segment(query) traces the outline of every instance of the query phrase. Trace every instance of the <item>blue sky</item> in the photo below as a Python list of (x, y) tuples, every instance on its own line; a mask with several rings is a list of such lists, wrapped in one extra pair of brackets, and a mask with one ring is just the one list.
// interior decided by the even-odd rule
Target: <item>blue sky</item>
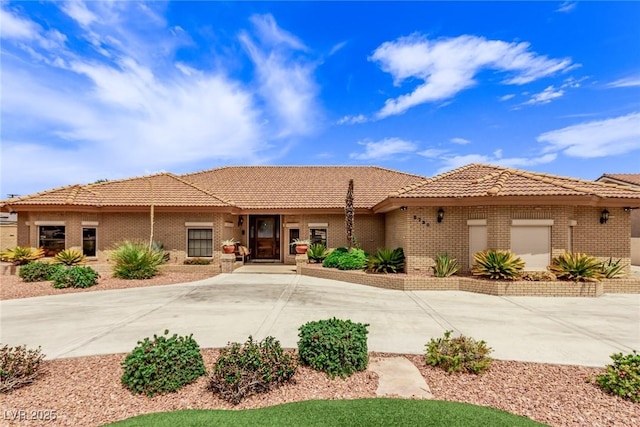
[(374, 165), (431, 176), (475, 161), (594, 180), (603, 173), (640, 172), (640, 2), (153, 2), (1, 2), (1, 194), (28, 194), (63, 185), (129, 177), (164, 171), (183, 173), (228, 165)]

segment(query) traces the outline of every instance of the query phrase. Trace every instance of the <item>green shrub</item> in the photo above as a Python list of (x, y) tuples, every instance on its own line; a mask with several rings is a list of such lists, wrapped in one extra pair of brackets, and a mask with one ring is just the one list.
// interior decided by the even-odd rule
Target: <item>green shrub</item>
[(23, 247), (17, 246), (17, 247), (0, 252), (0, 259), (3, 261), (12, 263), (20, 266), (25, 265), (40, 258), (44, 257), (44, 250), (41, 248)]
[(355, 323), (350, 320), (343, 320), (335, 318), (309, 322), (299, 328), (298, 352), (301, 363), (309, 366), (316, 370), (325, 372), (332, 378), (339, 376), (344, 378), (356, 372), (365, 370), (368, 364), (367, 331), (368, 324)]
[(44, 262), (34, 261), (36, 262), (31, 262), (21, 267), (18, 274), (21, 279), (25, 282), (35, 282), (52, 280), (54, 274), (65, 267), (59, 265), (49, 264)]
[(522, 260), (514, 255), (511, 251), (505, 250), (494, 250), (490, 249), (484, 251), (478, 252), (473, 255), (475, 263), (472, 267), (472, 274), (475, 275), (488, 277), (492, 279), (514, 279), (518, 278), (525, 265)]
[(154, 241), (153, 241), (151, 245), (151, 250), (157, 252), (162, 253), (162, 263), (165, 263), (169, 261), (170, 257), (170, 253), (166, 251), (165, 250), (164, 244)]
[(456, 273), (460, 268), (460, 266), (457, 259), (449, 256), (448, 253), (443, 254), (437, 253), (434, 266), (432, 267), (435, 277), (448, 277)]
[(123, 373), (121, 379), (122, 384), (132, 392), (151, 396), (176, 391), (206, 374), (203, 360), (199, 346), (192, 336), (179, 336), (175, 334), (168, 338), (169, 331), (165, 330), (162, 336), (154, 335), (153, 340), (146, 338), (137, 345), (126, 357), (122, 363)]
[(323, 267), (332, 268), (337, 268), (339, 259), (344, 254), (348, 252), (348, 249), (343, 247), (339, 247), (329, 252), (323, 263)]
[(636, 403), (640, 402), (640, 355), (634, 349), (632, 353), (624, 355), (621, 353), (614, 354), (610, 356), (614, 363), (606, 366), (604, 373), (596, 377), (597, 384), (605, 391)]
[(399, 273), (403, 272), (405, 264), (405, 256), (402, 248), (397, 248), (395, 249), (378, 249), (375, 255), (372, 255), (367, 258), (366, 269), (367, 271), (379, 273)]
[(29, 349), (25, 346), (10, 347), (5, 344), (0, 350), (0, 393), (8, 393), (13, 390), (27, 385), (33, 383), (43, 372), (42, 362), (45, 356), (41, 352), (41, 348), (33, 349)]
[(352, 248), (350, 251), (341, 255), (338, 260), (338, 269), (343, 270), (359, 270), (363, 269), (366, 265), (367, 259), (367, 255), (364, 250)]
[(426, 364), (439, 367), (450, 373), (457, 372), (468, 372), (476, 374), (481, 374), (490, 368), (492, 359), (487, 355), (492, 351), (491, 348), (487, 347), (485, 341), (476, 341), (472, 338), (461, 336), (454, 338), (450, 338), (452, 331), (446, 331), (443, 338), (433, 339), (426, 345), (426, 353), (425, 358)]
[(116, 277), (126, 279), (147, 279), (155, 276), (158, 272), (158, 268), (164, 261), (164, 252), (159, 250), (155, 250), (148, 245), (142, 242), (136, 242), (126, 241), (119, 244), (111, 254), (111, 258), (115, 263), (113, 274)]
[(560, 279), (579, 281), (596, 281), (603, 277), (602, 270), (602, 263), (596, 258), (590, 255), (579, 253), (564, 252), (563, 254), (553, 259), (551, 265), (547, 268)]
[(188, 265), (210, 265), (211, 263), (211, 259), (203, 258), (188, 258), (183, 261), (183, 264)]
[(258, 343), (250, 336), (244, 344), (236, 343), (231, 343), (221, 350), (221, 354), (215, 362), (209, 384), (209, 389), (219, 394), (224, 399), (234, 404), (238, 404), (242, 399), (254, 394), (267, 392), (274, 387), (291, 380), (297, 369), (297, 359), (292, 352), (285, 352), (275, 338), (270, 336)]
[(64, 267), (54, 272), (51, 278), (53, 287), (58, 289), (71, 287), (76, 288), (87, 288), (96, 285), (99, 275), (93, 268), (86, 266), (73, 266), (71, 267)]
[(73, 266), (85, 263), (86, 258), (80, 251), (72, 249), (66, 249), (59, 252), (55, 255), (53, 260), (53, 264), (60, 264), (68, 266)]
[(322, 263), (328, 255), (328, 252), (323, 244), (319, 243), (309, 245), (307, 252), (307, 256), (310, 263)]
[(627, 274), (623, 271), (625, 266), (620, 262), (623, 260), (619, 259), (613, 263), (612, 258), (608, 258), (610, 259), (601, 263), (600, 272), (604, 278), (611, 279), (624, 276)]

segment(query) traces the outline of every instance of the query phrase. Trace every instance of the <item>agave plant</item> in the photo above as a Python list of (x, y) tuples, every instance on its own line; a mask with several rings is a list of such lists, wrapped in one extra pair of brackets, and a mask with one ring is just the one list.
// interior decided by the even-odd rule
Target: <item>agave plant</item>
[(54, 258), (52, 262), (54, 264), (60, 264), (68, 266), (73, 266), (83, 264), (86, 262), (86, 258), (80, 251), (73, 249), (66, 249), (57, 253)]
[(307, 255), (309, 262), (314, 263), (322, 263), (327, 256), (328, 252), (323, 244), (319, 243), (310, 245), (307, 251)]
[(602, 268), (602, 263), (596, 258), (588, 254), (580, 253), (565, 252), (553, 259), (551, 265), (547, 268), (560, 279), (579, 281), (597, 281), (603, 277)]
[(450, 257), (447, 253), (443, 254), (436, 254), (435, 265), (432, 267), (435, 277), (448, 277), (456, 273), (460, 268), (460, 266), (456, 258)]
[(0, 252), (0, 258), (4, 261), (13, 263), (15, 265), (24, 265), (43, 257), (44, 255), (44, 250), (41, 248), (23, 247), (17, 246), (17, 247)]
[(367, 258), (366, 270), (368, 271), (380, 273), (398, 273), (403, 271), (405, 264), (405, 256), (402, 248), (397, 248), (395, 249), (378, 249), (375, 255), (372, 255)]
[(623, 271), (625, 266), (621, 264), (621, 259), (616, 260), (618, 261), (613, 262), (611, 257), (609, 260), (601, 263), (601, 272), (604, 277), (608, 279), (625, 276), (628, 274)]
[(494, 279), (505, 279), (512, 280), (518, 277), (523, 269), (525, 264), (522, 260), (510, 251), (506, 250), (494, 250), (490, 249), (484, 251), (478, 252), (473, 255), (475, 263), (472, 267), (472, 275), (485, 276)]

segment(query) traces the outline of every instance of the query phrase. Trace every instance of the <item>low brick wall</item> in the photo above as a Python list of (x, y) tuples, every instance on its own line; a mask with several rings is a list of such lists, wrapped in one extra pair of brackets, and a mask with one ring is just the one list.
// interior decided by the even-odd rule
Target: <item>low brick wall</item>
[(636, 294), (640, 293), (640, 279), (634, 278), (621, 278), (617, 279), (612, 279), (603, 281), (604, 289), (604, 293), (621, 293)]
[(567, 297), (596, 297), (606, 293), (640, 293), (640, 279), (613, 279), (596, 282), (538, 281), (496, 281), (469, 277), (455, 276), (447, 278), (401, 274), (372, 274), (361, 271), (346, 271), (316, 266), (298, 265), (300, 274), (315, 277), (342, 281), (381, 288), (399, 290), (457, 290), (499, 296), (534, 296)]

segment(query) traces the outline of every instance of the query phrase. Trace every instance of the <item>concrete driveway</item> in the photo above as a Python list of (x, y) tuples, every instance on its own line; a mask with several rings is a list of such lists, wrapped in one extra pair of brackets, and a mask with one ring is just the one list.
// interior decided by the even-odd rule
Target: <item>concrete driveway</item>
[(272, 334), (286, 347), (296, 347), (298, 327), (308, 321), (337, 317), (370, 324), (368, 344), (371, 351), (402, 353), (423, 353), (425, 344), (433, 337), (440, 337), (446, 329), (484, 340), (494, 349), (493, 357), (500, 359), (598, 366), (610, 363), (609, 354), (640, 349), (640, 295), (607, 295), (597, 298), (501, 297), (455, 291), (396, 291), (303, 276), (280, 274), (224, 274), (206, 280), (187, 284), (49, 296), (1, 302), (1, 343), (11, 345), (26, 344), (31, 347), (41, 346), (48, 359), (131, 351), (139, 340), (168, 329), (171, 333), (192, 334), (202, 347), (221, 347), (232, 341), (245, 341), (250, 334), (259, 339)]

